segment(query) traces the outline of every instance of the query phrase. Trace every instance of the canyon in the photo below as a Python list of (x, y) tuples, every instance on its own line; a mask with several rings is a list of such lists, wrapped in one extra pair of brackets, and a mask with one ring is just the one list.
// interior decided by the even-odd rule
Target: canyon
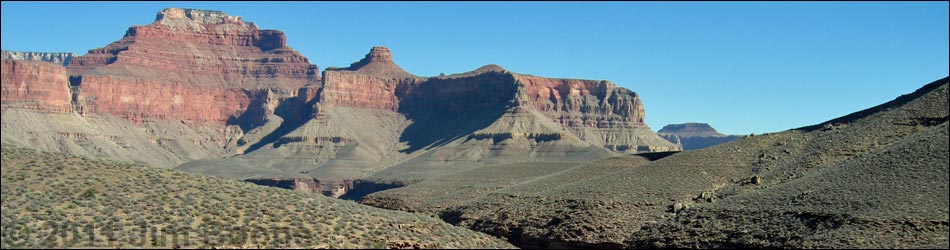
[(636, 93), (605, 80), (547, 78), (511, 72), (495, 64), (458, 74), (423, 77), (408, 73), (396, 64), (392, 53), (387, 47), (373, 47), (366, 56), (345, 68), (329, 67), (321, 72), (309, 59), (288, 46), (283, 31), (259, 29), (256, 24), (219, 11), (172, 8), (160, 10), (152, 24), (131, 26), (121, 39), (85, 54), (20, 52), (4, 51), (2, 97), (2, 140), (4, 144), (56, 152), (107, 158), (243, 180), (271, 180), (275, 183), (292, 180), (289, 188), (339, 197), (365, 184), (363, 191), (403, 185), (480, 166), (518, 162), (584, 162), (622, 154), (681, 150), (680, 146), (662, 139), (645, 124), (645, 107)]
[[(3, 231), (36, 236), (39, 227), (66, 218), (90, 217), (129, 225), (140, 216), (170, 232), (197, 232), (196, 223), (224, 223), (234, 229), (253, 233), (254, 227), (306, 229), (297, 243), (267, 238), (268, 246), (327, 248), (435, 248), (440, 247), (555, 248), (948, 248), (950, 179), (950, 80), (945, 77), (885, 103), (814, 125), (779, 132), (745, 136), (723, 135), (705, 123), (671, 124), (655, 133), (646, 124), (646, 107), (638, 93), (607, 80), (552, 78), (513, 72), (493, 63), (462, 73), (422, 77), (402, 69), (391, 49), (377, 45), (348, 66), (320, 68), (288, 45), (287, 35), (219, 11), (170, 8), (159, 11), (151, 24), (130, 26), (121, 39), (83, 54), (3, 51), (0, 63), (0, 139), (3, 145)], [(238, 244), (247, 239), (229, 234), (216, 236), (226, 242), (198, 241), (168, 244), (151, 235), (152, 247), (262, 247)], [(95, 247), (31, 237), (3, 237), (3, 247)], [(136, 238), (124, 233), (117, 238)]]

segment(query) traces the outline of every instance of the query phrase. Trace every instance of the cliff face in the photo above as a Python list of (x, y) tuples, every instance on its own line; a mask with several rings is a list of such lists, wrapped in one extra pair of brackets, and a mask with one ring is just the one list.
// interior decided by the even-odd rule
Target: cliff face
[(378, 76), (353, 72), (334, 70), (327, 70), (323, 73), (326, 84), (322, 92), (320, 104), (324, 109), (338, 106), (377, 109), (396, 111), (399, 109), (400, 99), (405, 93), (405, 89), (416, 84), (421, 79), (415, 78), (395, 78)]
[(645, 116), (644, 106), (635, 92), (619, 87), (608, 81), (548, 78), (516, 74), (516, 78), (522, 85), (531, 104), (538, 110), (572, 132), (586, 142), (615, 151), (629, 153), (667, 151), (681, 151), (679, 146), (671, 144), (655, 135), (644, 122)]
[(54, 112), (65, 113), (71, 111), (71, 95), (67, 79), (66, 70), (63, 66), (44, 62), (11, 60), (3, 59), (0, 63), (2, 63), (2, 90), (2, 109), (13, 108), (22, 108), (42, 112)]
[(286, 38), (282, 32), (273, 30), (259, 30), (256, 25), (221, 12), (171, 8), (160, 12), (153, 24), (131, 27), (122, 39), (102, 48), (90, 50), (88, 54), (75, 58), (67, 67), (75, 85), (79, 86), (79, 100), (84, 112), (101, 113), (123, 116), (133, 121), (149, 118), (160, 119), (179, 119), (195, 122), (206, 122), (225, 125), (239, 117), (258, 99), (269, 97), (260, 95), (261, 90), (267, 89), (280, 100), (292, 98), (307, 86), (319, 86), (318, 69), (303, 56), (286, 46)]
[(621, 123), (639, 126), (644, 125), (644, 109), (637, 94), (626, 89), (616, 87), (615, 84), (605, 81), (569, 79), (555, 79), (524, 75), (519, 75), (515, 78), (523, 84), (534, 106), (566, 127), (613, 127)]
[[(190, 160), (240, 153), (285, 122), (295, 123), (310, 116), (309, 105), (316, 99), (321, 87), (317, 66), (310, 64), (308, 59), (287, 46), (284, 33), (274, 30), (259, 30), (256, 25), (218, 11), (170, 8), (159, 12), (154, 22), (148, 25), (131, 27), (122, 39), (69, 60), (66, 66), (33, 64), (21, 60), (50, 58), (55, 63), (57, 57), (27, 52), (4, 52), (4, 59), (3, 75), (4, 142), (42, 149), (127, 159), (160, 166), (171, 167)], [(51, 111), (80, 114), (76, 117), (56, 116), (38, 118), (31, 114), (20, 112), (7, 112), (8, 108), (26, 111)], [(132, 126), (142, 128), (104, 137), (95, 132)], [(52, 120), (40, 127), (20, 118)], [(92, 130), (76, 129), (77, 123), (86, 124)], [(47, 138), (46, 134), (72, 135)], [(153, 156), (143, 156), (143, 152), (152, 152)]]
[(72, 58), (76, 57), (75, 53), (57, 52), (16, 52), (12, 51), (2, 50), (2, 54), (0, 57), (4, 60), (34, 61), (41, 62), (46, 62), (55, 64), (64, 65), (68, 64)]

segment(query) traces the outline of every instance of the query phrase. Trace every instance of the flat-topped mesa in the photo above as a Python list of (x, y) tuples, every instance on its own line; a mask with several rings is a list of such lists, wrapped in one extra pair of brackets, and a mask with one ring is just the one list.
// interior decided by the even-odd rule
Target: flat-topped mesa
[(726, 135), (720, 133), (713, 128), (707, 123), (684, 123), (682, 124), (670, 124), (665, 126), (657, 132), (663, 134), (673, 134), (681, 138), (686, 137), (722, 137)]
[(5, 60), (36, 61), (43, 62), (47, 62), (55, 64), (64, 65), (68, 64), (72, 58), (76, 56), (76, 53), (66, 52), (20, 52), (14, 51), (2, 50), (2, 59)]
[(670, 124), (665, 126), (657, 132), (660, 136), (671, 142), (681, 144), (684, 150), (689, 150), (705, 148), (728, 142), (740, 138), (740, 136), (732, 135), (725, 135), (718, 132), (708, 124), (704, 123), (686, 123), (682, 124)]

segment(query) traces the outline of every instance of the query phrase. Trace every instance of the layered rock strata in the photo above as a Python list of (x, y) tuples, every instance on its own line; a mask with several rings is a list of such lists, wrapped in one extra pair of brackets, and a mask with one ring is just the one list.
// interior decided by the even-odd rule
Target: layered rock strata
[(9, 53), (12, 60), (3, 60), (4, 143), (57, 151), (130, 160), (148, 164), (241, 179), (312, 180), (305, 189), (337, 197), (358, 188), (354, 184), (362, 178), (395, 176), (383, 183), (407, 183), (480, 165), (529, 161), (589, 161), (620, 153), (678, 150), (677, 146), (658, 138), (644, 123), (644, 109), (637, 94), (607, 81), (545, 78), (514, 73), (492, 64), (467, 73), (421, 78), (398, 67), (389, 48), (375, 47), (360, 60), (344, 68), (330, 68), (321, 73), (308, 59), (287, 46), (286, 36), (278, 30), (261, 30), (253, 23), (217, 11), (171, 8), (160, 11), (152, 24), (129, 27), (122, 39), (64, 62), (65, 66), (49, 63), (20, 61), (28, 55), (38, 59), (55, 57), (26, 53)]
[(643, 107), (636, 93), (616, 86), (608, 81), (545, 78), (514, 73), (496, 65), (488, 65), (467, 73), (425, 78), (408, 73), (396, 64), (389, 49), (375, 46), (364, 58), (345, 68), (328, 68), (323, 74), (323, 85), (313, 109), (313, 118), (250, 154), (219, 161), (197, 161), (184, 164), (178, 169), (228, 176), (234, 178), (251, 178), (258, 184), (268, 176), (281, 175), (273, 181), (315, 178), (313, 192), (325, 193), (330, 189), (335, 196), (355, 189), (346, 180), (364, 179), (370, 182), (414, 182), (433, 176), (487, 164), (530, 161), (567, 161), (580, 162), (594, 160), (614, 154), (681, 150), (678, 146), (655, 135), (644, 123)]
[(12, 51), (2, 50), (2, 55), (0, 55), (0, 59), (7, 60), (32, 61), (54, 63), (52, 64), (64, 65), (68, 64), (72, 58), (76, 56), (76, 53), (60, 52), (18, 52)]
[[(148, 25), (131, 27), (123, 38), (102, 48), (92, 49), (85, 55), (68, 59), (38, 53), (4, 52), (3, 69), (4, 142), (16, 142), (24, 146), (59, 151), (107, 156), (122, 159), (142, 159), (147, 164), (169, 167), (191, 160), (240, 153), (284, 122), (294, 122), (310, 117), (309, 107), (316, 98), (321, 84), (317, 66), (310, 64), (307, 58), (286, 46), (286, 38), (282, 32), (274, 30), (261, 30), (254, 24), (222, 12), (190, 9), (169, 8), (159, 12), (154, 22)], [(94, 144), (85, 144), (77, 140), (90, 136), (43, 138), (43, 133), (72, 133), (76, 130), (57, 125), (43, 127), (56, 131), (40, 131), (13, 116), (33, 116), (19, 112), (5, 112), (10, 106), (27, 110), (76, 114), (93, 124), (108, 124), (113, 127), (127, 127), (122, 120), (142, 129), (145, 135), (127, 136), (131, 138), (146, 137), (147, 141), (130, 146), (110, 140)], [(174, 156), (155, 159), (139, 155), (144, 148), (157, 149)], [(38, 59), (55, 62), (63, 61), (66, 66), (25, 62)], [(167, 123), (186, 123), (185, 128), (165, 129)], [(71, 120), (75, 118), (48, 117), (52, 120)], [(107, 116), (121, 119), (101, 119)], [(173, 145), (162, 141), (177, 141)]]
[[(79, 100), (85, 112), (123, 116), (133, 121), (151, 118), (162, 120), (173, 119), (229, 125), (228, 121), (240, 117), (255, 100), (277, 95), (275, 102), (297, 96), (297, 92), (308, 85), (319, 86), (318, 70), (307, 58), (286, 46), (286, 37), (282, 32), (274, 30), (259, 30), (255, 24), (243, 21), (240, 17), (226, 15), (222, 12), (171, 8), (161, 11), (151, 25), (131, 27), (123, 38), (102, 48), (90, 50), (88, 54), (75, 58), (67, 67), (74, 85), (79, 86)], [(273, 113), (273, 102), (267, 109)]]
[(0, 93), (2, 97), (2, 108), (5, 110), (9, 108), (21, 108), (41, 112), (50, 112), (65, 113), (71, 111), (71, 94), (65, 68), (60, 65), (44, 62), (12, 60), (0, 60), (0, 70), (3, 74)]

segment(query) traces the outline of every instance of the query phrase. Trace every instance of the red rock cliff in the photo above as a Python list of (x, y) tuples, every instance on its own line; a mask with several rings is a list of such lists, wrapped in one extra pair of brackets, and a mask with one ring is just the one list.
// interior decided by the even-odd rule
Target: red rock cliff
[(171, 120), (178, 120), (224, 124), (232, 117), (237, 117), (247, 110), (252, 99), (257, 98), (256, 93), (236, 88), (220, 88), (205, 86), (196, 86), (186, 83), (157, 81), (146, 78), (114, 76), (84, 75), (79, 77), (82, 82), (77, 101), (82, 104), (80, 112), (86, 114), (108, 114), (123, 117), (136, 123), (148, 119)]
[[(119, 115), (134, 121), (142, 119), (179, 119), (187, 121), (223, 124), (240, 116), (253, 103), (266, 103), (254, 99), (275, 97), (282, 100), (298, 96), (298, 91), (312, 91), (320, 85), (317, 66), (309, 64), (308, 59), (287, 46), (284, 33), (273, 30), (259, 30), (255, 24), (215, 11), (171, 8), (160, 11), (154, 23), (144, 26), (132, 26), (122, 39), (102, 48), (90, 50), (88, 54), (73, 59), (67, 67), (74, 80), (73, 84), (79, 86), (78, 99), (84, 113)], [(272, 94), (265, 96), (259, 94), (265, 89), (271, 90)]]
[(407, 90), (418, 84), (423, 79), (408, 73), (395, 64), (389, 49), (384, 47), (374, 47), (364, 58), (348, 67), (340, 69), (332, 68), (325, 69), (323, 78), (324, 86), (320, 100), (320, 108), (325, 109), (338, 106), (379, 109), (398, 111), (401, 98), (407, 94)]
[(7, 60), (0, 60), (2, 64), (2, 95), (2, 107), (6, 109), (11, 107), (22, 108), (43, 112), (69, 112), (71, 108), (71, 96), (65, 68), (60, 65), (42, 62)]
[(619, 87), (608, 81), (548, 78), (517, 74), (515, 78), (523, 84), (532, 104), (538, 109), (568, 128), (582, 126), (603, 128), (621, 126), (638, 126), (644, 124), (644, 109), (639, 97), (635, 92)]
[(522, 84), (531, 103), (544, 114), (570, 130), (584, 141), (615, 151), (630, 153), (668, 151), (681, 151), (682, 147), (665, 140), (654, 133), (644, 122), (645, 115), (644, 106), (639, 97), (635, 92), (619, 87), (608, 81), (546, 78), (524, 75), (516, 75), (517, 80)]
[[(537, 110), (549, 119), (569, 130), (583, 141), (615, 151), (628, 152), (640, 152), (680, 150), (678, 146), (660, 138), (644, 123), (645, 114), (643, 104), (635, 92), (617, 86), (609, 81), (548, 78), (512, 73), (496, 65), (487, 65), (471, 72), (437, 77), (421, 78), (408, 73), (396, 65), (389, 49), (375, 46), (364, 58), (346, 68), (339, 69), (331, 68), (324, 72), (324, 87), (317, 110), (325, 110), (337, 106), (389, 110), (407, 115), (417, 123), (423, 122), (422, 117), (444, 117), (456, 114), (472, 114), (487, 110), (503, 112), (525, 113), (529, 109)], [(555, 133), (551, 128), (545, 129), (535, 128), (529, 133)]]

